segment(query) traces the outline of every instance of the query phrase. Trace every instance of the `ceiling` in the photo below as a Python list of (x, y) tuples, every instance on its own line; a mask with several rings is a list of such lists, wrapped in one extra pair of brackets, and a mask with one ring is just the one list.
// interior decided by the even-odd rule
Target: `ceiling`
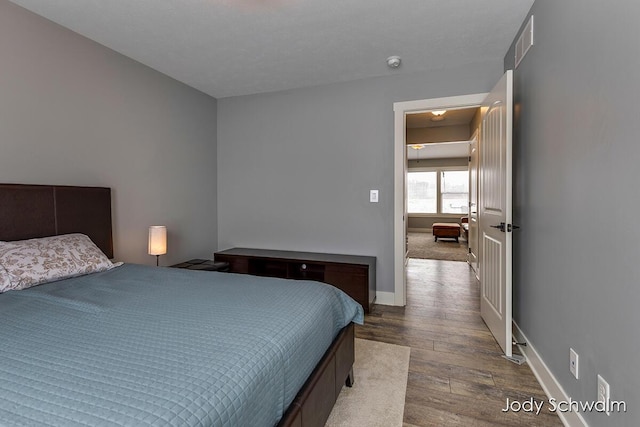
[[(407, 160), (413, 160), (435, 159), (452, 158), (460, 158), (469, 156), (469, 141), (456, 141), (454, 142), (445, 142), (413, 144), (407, 144)], [(431, 121), (434, 116), (431, 112), (414, 113), (406, 115), (406, 127), (415, 129), (464, 125), (469, 126), (474, 116), (479, 109), (477, 106), (472, 108), (464, 108), (452, 110), (447, 110), (443, 115), (444, 119), (439, 121)], [(414, 146), (419, 149), (411, 148)]]
[[(11, 0), (21, 6), (217, 98), (282, 90), (398, 73), (411, 73), (452, 67), (490, 60), (502, 60), (534, 0), (531, 0), (252, 0)], [(386, 66), (386, 57), (399, 54), (404, 62), (394, 71)]]

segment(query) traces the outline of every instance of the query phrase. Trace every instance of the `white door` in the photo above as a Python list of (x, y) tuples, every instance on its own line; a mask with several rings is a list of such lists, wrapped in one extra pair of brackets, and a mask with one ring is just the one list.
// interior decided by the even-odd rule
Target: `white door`
[(513, 103), (512, 99), (513, 73), (509, 69), (487, 97), (483, 105), (483, 114), (481, 125), (479, 176), (479, 213), (480, 247), (481, 316), (508, 358), (512, 356), (512, 175), (512, 121)]
[(469, 251), (468, 258), (468, 262), (478, 277), (478, 256), (479, 252), (478, 237), (478, 149), (478, 136), (476, 131), (471, 141), (469, 147), (469, 205), (468, 224), (469, 228), (468, 235), (468, 247)]

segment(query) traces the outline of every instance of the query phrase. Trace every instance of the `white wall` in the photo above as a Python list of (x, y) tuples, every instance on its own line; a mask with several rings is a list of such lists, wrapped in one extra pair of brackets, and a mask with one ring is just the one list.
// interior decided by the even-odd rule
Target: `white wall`
[[(640, 80), (637, 73), (640, 68), (640, 2), (633, 0), (606, 2), (598, 0), (536, 0), (532, 10), (535, 15), (535, 44), (515, 71), (514, 195), (515, 223), (523, 227), (514, 234), (514, 318), (567, 393), (575, 400), (594, 401), (597, 395), (597, 374), (602, 375), (611, 385), (611, 399), (626, 401), (628, 413), (608, 416), (595, 412), (582, 414), (591, 426), (640, 426), (640, 370), (637, 365), (640, 343), (638, 334), (640, 291), (639, 241), (640, 231), (636, 225), (640, 202), (638, 194), (640, 147), (638, 142), (640, 131)], [(580, 357), (580, 379), (576, 380), (569, 372), (569, 348), (575, 349)], [(504, 60), (507, 68), (513, 67), (513, 47)]]
[[(491, 89), (502, 73), (502, 63), (498, 61), (405, 76), (392, 76), (250, 96), (220, 99), (218, 103), (218, 210), (219, 249), (237, 246), (369, 255), (377, 256), (377, 285), (379, 291), (393, 292), (393, 102), (486, 92)], [(369, 189), (379, 189), (380, 203), (369, 203)]]
[(193, 257), (209, 257), (216, 246), (216, 100), (4, 0), (0, 0), (0, 182), (112, 187), (115, 257), (126, 261), (153, 264), (156, 260), (147, 254), (147, 226), (154, 224), (167, 224), (169, 232), (169, 254), (161, 260), (166, 264)]

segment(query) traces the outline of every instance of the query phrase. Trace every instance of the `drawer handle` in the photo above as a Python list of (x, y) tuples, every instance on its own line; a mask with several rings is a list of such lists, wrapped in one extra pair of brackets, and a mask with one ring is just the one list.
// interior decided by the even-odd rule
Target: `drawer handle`
[(302, 270), (306, 270), (307, 269), (307, 265), (306, 264), (302, 264), (301, 267)]

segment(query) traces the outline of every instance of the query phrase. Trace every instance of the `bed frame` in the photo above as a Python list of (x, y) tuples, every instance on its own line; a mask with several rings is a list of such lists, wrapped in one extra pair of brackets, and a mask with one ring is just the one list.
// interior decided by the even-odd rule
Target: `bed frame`
[(73, 233), (82, 233), (87, 235), (109, 258), (113, 258), (112, 221), (111, 216), (111, 193), (110, 188), (8, 184), (0, 184), (0, 241), (11, 241)]
[[(87, 235), (109, 258), (113, 258), (112, 222), (111, 213), (111, 188), (42, 185), (0, 184), (0, 241), (10, 241), (72, 233), (82, 233)], [(286, 427), (323, 427), (326, 422), (343, 385), (351, 386), (353, 382), (354, 344), (354, 325), (352, 323), (342, 329), (295, 398), (277, 426)]]

